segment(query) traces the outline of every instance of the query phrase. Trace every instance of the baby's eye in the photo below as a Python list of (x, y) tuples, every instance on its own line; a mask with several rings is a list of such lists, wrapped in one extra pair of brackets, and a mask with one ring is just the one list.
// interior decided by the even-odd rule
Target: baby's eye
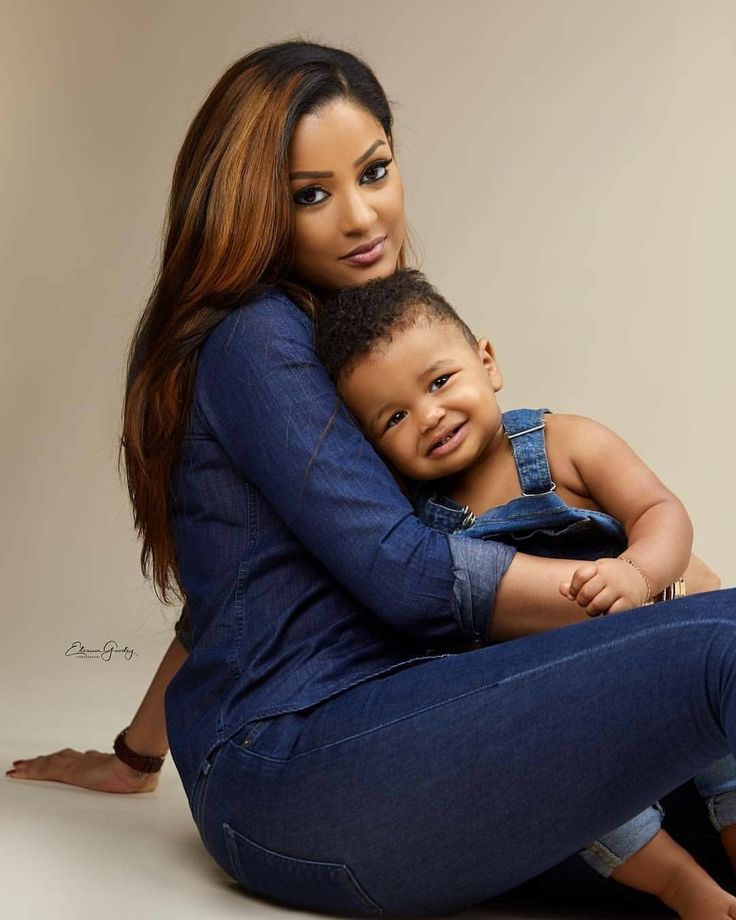
[(406, 414), (403, 410), (393, 414), (388, 420), (386, 424), (386, 429), (393, 427), (401, 421)]
[(317, 186), (312, 186), (301, 189), (293, 194), (293, 199), (295, 204), (307, 207), (318, 204), (326, 200), (329, 195), (327, 191)]
[(430, 386), (430, 392), (434, 392), (435, 390), (440, 388), (445, 385), (445, 384), (451, 375), (450, 374), (446, 374), (440, 376), (434, 380)]
[(362, 175), (361, 180), (361, 184), (370, 184), (379, 181), (388, 175), (388, 167), (392, 160), (387, 158), (386, 160), (376, 161), (368, 166)]

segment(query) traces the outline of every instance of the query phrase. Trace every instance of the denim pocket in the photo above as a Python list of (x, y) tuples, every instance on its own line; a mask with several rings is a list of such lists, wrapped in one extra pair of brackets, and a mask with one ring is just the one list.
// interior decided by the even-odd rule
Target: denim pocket
[(199, 826), (199, 822), (201, 810), (202, 801), (209, 774), (201, 770), (194, 784), (190, 801), (190, 809), (196, 825)]
[(233, 877), (247, 890), (299, 908), (346, 915), (374, 915), (384, 912), (364, 891), (347, 865), (295, 858), (265, 848), (247, 838), (225, 822), (223, 829)]
[(200, 823), (205, 797), (207, 786), (212, 773), (212, 768), (221, 748), (219, 747), (209, 754), (209, 767), (206, 769), (201, 769), (195, 781), (190, 799), (190, 809), (196, 825), (200, 828)]

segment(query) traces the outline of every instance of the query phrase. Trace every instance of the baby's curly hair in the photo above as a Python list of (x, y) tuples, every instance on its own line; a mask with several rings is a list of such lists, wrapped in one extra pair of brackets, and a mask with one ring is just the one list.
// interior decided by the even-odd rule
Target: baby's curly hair
[(403, 269), (385, 278), (370, 281), (363, 285), (344, 289), (322, 303), (315, 315), (315, 345), (320, 359), (332, 380), (338, 384), (341, 377), (350, 373), (361, 359), (380, 343), (389, 343), (395, 334), (410, 328), (420, 319), (433, 319), (455, 325), (474, 348), (477, 343), (473, 332), (449, 304), (417, 269)]

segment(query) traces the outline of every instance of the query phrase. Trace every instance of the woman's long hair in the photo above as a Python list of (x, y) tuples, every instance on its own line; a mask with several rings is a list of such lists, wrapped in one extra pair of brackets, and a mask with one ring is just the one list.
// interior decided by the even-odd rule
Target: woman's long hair
[(216, 84), (191, 124), (176, 162), (168, 205), (161, 264), (154, 287), (132, 339), (128, 357), (119, 459), (123, 456), (136, 529), (142, 540), (141, 567), (146, 578), (151, 565), (155, 591), (165, 604), (170, 590), (184, 598), (170, 523), (172, 473), (190, 413), (198, 348), (229, 311), (243, 304), (270, 285), (281, 284), (302, 308), (312, 313), (316, 302), (314, 293), (290, 274), (293, 250), (293, 205), (288, 176), (288, 146), (298, 119), (341, 97), (355, 102), (374, 116), (392, 143), (392, 114), (384, 92), (370, 68), (346, 51), (300, 41), (290, 41), (258, 49), (231, 65)]

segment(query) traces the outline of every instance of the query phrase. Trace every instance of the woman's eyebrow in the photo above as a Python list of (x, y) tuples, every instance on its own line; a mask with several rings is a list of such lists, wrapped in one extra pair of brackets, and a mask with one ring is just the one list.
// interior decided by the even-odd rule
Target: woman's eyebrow
[(360, 156), (353, 164), (354, 167), (361, 165), (364, 161), (370, 157), (371, 155), (378, 147), (386, 144), (385, 140), (377, 139), (368, 149), (365, 153)]
[(297, 171), (289, 174), (289, 180), (300, 179), (307, 179), (330, 178), (334, 176), (334, 173), (330, 171)]
[[(289, 180), (300, 179), (311, 179), (330, 178), (334, 177), (333, 171), (297, 171), (289, 174)], [(377, 139), (353, 164), (354, 168), (360, 165), (371, 156), (374, 151), (379, 147), (386, 144), (385, 140)]]

